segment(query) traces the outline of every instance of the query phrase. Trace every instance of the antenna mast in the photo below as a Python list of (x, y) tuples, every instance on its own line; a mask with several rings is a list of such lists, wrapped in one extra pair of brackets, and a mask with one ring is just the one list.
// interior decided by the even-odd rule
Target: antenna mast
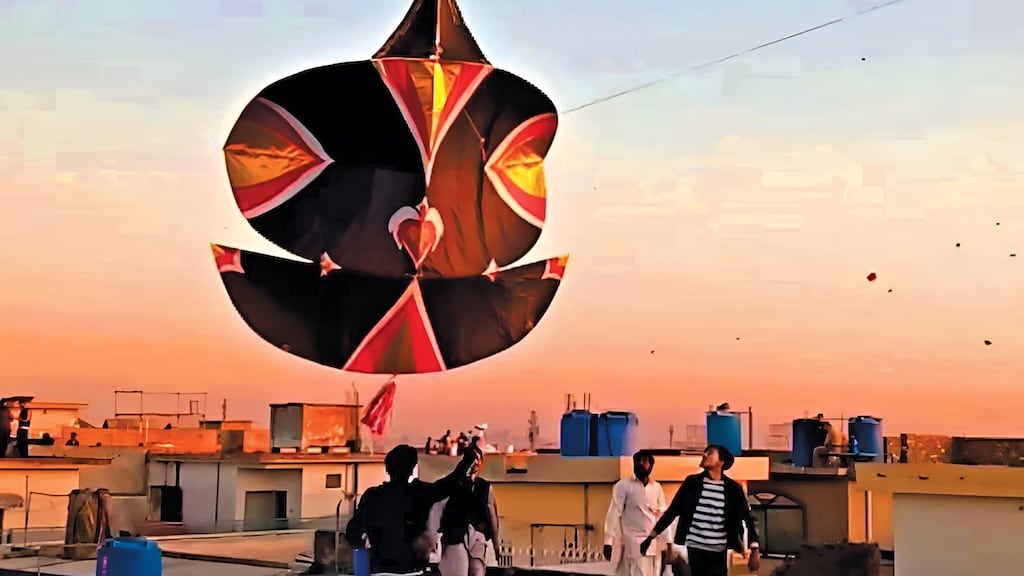
[(531, 411), (530, 413), (528, 437), (529, 441), (529, 448), (531, 452), (536, 452), (536, 442), (539, 437), (539, 425), (537, 419), (537, 415), (536, 411)]

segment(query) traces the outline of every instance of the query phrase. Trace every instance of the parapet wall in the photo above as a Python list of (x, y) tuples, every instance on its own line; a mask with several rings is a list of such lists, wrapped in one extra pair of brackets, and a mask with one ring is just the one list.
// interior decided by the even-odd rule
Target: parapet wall
[(71, 432), (76, 432), (81, 446), (145, 446), (153, 452), (215, 453), (221, 451), (220, 438), (220, 431), (199, 429), (160, 429), (140, 430), (63, 427), (63, 438), (69, 438)]
[(62, 430), (63, 438), (69, 438), (71, 432), (76, 432), (81, 447), (136, 447), (143, 446), (153, 453), (161, 454), (176, 453), (201, 454), (213, 454), (241, 451), (249, 453), (269, 453), (270, 443), (269, 429), (228, 430), (189, 428), (153, 429), (140, 431), (136, 429), (82, 428), (66, 426)]

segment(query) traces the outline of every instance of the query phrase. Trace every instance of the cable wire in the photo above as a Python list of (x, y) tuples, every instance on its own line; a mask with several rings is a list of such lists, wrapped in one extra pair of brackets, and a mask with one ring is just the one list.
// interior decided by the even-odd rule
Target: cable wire
[(605, 96), (593, 100), (566, 110), (560, 111), (560, 116), (575, 112), (655, 86), (674, 79), (679, 76), (728, 61), (735, 58), (790, 40), (809, 33), (860, 17), (872, 12), (887, 8), (900, 3), (906, 0), (890, 0), (853, 13), (831, 20), (800, 31), (744, 50), (673, 73), (667, 76)]

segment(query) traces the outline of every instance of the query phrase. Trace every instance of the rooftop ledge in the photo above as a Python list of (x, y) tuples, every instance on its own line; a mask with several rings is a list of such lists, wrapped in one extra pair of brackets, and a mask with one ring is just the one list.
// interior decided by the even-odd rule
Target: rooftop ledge
[[(563, 457), (557, 454), (536, 454), (517, 453), (513, 454), (489, 454), (485, 456), (481, 475), (493, 483), (564, 483), (569, 484), (592, 483), (613, 483), (633, 475), (631, 457)], [(665, 456), (657, 455), (653, 476), (659, 482), (680, 482), (688, 476), (700, 472), (700, 455)], [(726, 474), (736, 481), (769, 480), (769, 457), (737, 457), (734, 466)], [(419, 478), (428, 481), (434, 481), (450, 472), (458, 462), (458, 457), (438, 455), (421, 455), (419, 459)]]
[(42, 469), (46, 470), (69, 469), (75, 469), (89, 465), (110, 465), (112, 458), (106, 458), (44, 456), (31, 456), (27, 458), (10, 457), (0, 458), (0, 470), (35, 470)]
[(860, 489), (899, 494), (916, 494), (991, 497), (1024, 498), (1024, 467), (923, 463), (917, 464), (901, 463), (881, 464), (857, 464), (857, 484)]

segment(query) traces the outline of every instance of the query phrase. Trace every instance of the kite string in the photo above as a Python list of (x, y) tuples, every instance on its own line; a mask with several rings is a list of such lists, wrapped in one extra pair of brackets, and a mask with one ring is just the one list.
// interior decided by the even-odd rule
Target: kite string
[(625, 96), (671, 80), (679, 76), (728, 61), (736, 58), (788, 40), (862, 16), (875, 11), (890, 7), (905, 0), (889, 0), (860, 11), (843, 16), (759, 45), (710, 61), (676, 72), (664, 77), (596, 99), (560, 112), (560, 114), (564, 115), (588, 108), (592, 106)]

